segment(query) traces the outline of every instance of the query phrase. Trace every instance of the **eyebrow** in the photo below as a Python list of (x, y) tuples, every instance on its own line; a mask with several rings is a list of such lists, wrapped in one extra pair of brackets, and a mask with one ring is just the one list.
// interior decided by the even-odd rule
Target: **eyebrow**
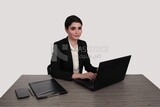
[[(71, 26), (71, 28), (77, 28), (75, 26)], [(83, 26), (79, 26), (78, 28), (79, 28)]]
[[(76, 28), (75, 26), (71, 26), (71, 27), (75, 27)], [(83, 26), (78, 26), (81, 27)]]

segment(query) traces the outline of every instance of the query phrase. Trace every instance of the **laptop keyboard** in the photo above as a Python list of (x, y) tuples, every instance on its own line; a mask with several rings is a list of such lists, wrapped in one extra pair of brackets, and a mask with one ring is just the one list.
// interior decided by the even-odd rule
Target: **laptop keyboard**
[(92, 81), (88, 79), (77, 79), (76, 81), (83, 85), (84, 85), (88, 87), (92, 87), (90, 88), (94, 87), (94, 81)]

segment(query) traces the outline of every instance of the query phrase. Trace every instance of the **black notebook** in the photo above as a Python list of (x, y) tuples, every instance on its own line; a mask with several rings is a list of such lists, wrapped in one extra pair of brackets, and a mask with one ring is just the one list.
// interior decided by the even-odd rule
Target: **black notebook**
[(29, 85), (31, 88), (33, 92), (37, 99), (40, 99), (50, 97), (56, 95), (66, 94), (68, 92), (54, 79), (51, 79), (47, 80), (41, 81), (29, 83)]
[(18, 88), (20, 89), (15, 89), (15, 93), (16, 93), (18, 99), (28, 98), (29, 96), (29, 89), (25, 88)]

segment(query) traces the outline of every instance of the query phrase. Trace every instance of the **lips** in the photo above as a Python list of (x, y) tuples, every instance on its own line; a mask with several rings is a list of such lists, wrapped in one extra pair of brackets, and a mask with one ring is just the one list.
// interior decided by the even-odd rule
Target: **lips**
[(75, 37), (79, 37), (79, 35), (75, 35)]

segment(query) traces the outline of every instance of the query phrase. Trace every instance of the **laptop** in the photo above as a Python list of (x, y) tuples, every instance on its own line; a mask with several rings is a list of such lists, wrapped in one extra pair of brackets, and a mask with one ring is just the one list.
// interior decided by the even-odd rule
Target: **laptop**
[(93, 91), (95, 91), (105, 87), (121, 81), (124, 80), (129, 63), (131, 56), (132, 55), (127, 55), (129, 56), (126, 56), (110, 60), (102, 62), (99, 63), (99, 65), (97, 75), (95, 80), (93, 81), (92, 81), (88, 79), (75, 79), (74, 81), (79, 84)]
[(52, 79), (40, 81), (34, 82), (29, 83), (29, 85), (30, 87), (37, 99), (41, 99), (57, 95), (66, 94), (67, 94), (67, 92), (56, 80), (52, 78)]

